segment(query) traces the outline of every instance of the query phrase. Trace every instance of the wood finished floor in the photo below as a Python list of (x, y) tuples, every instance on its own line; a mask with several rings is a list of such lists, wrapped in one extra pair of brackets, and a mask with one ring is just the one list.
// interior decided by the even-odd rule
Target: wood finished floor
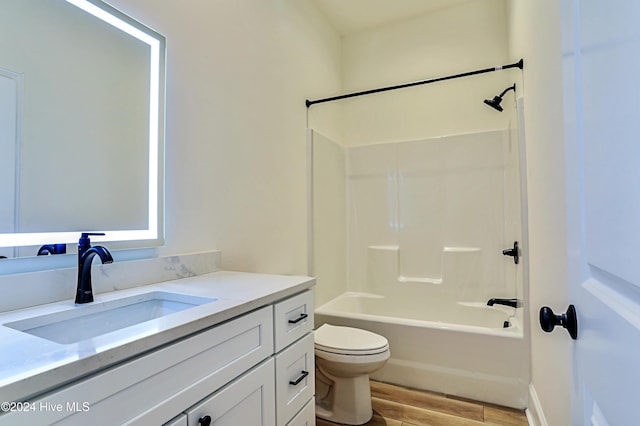
[[(488, 425), (511, 426), (527, 426), (528, 422), (523, 411), (481, 402), (449, 396), (443, 394), (421, 391), (383, 383), (371, 381), (371, 391), (374, 416), (366, 425), (371, 426), (456, 426)], [(335, 424), (321, 419), (317, 419), (317, 426), (335, 426)]]

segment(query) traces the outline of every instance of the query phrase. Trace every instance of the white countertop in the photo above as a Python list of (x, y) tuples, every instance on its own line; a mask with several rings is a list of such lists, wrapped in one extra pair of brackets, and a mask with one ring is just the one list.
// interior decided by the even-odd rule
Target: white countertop
[(154, 291), (164, 291), (218, 299), (214, 302), (208, 303), (72, 344), (60, 344), (2, 325), (31, 317), (75, 309), (82, 309), (85, 305), (75, 305), (73, 299), (0, 314), (0, 396), (3, 401), (26, 401), (51, 389), (93, 373), (104, 368), (258, 308), (288, 297), (312, 287), (315, 283), (314, 278), (298, 276), (283, 276), (220, 271), (203, 275), (102, 294), (94, 294), (95, 304)]

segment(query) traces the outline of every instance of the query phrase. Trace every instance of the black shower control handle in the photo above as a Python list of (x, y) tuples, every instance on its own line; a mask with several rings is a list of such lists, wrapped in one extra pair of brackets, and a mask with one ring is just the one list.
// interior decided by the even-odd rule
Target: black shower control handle
[(541, 327), (545, 332), (551, 332), (558, 325), (566, 328), (573, 340), (577, 339), (577, 333), (578, 331), (576, 311), (574, 305), (569, 305), (567, 312), (557, 316), (550, 307), (545, 306), (540, 309), (539, 315), (539, 319)]
[(502, 251), (502, 254), (506, 256), (512, 256), (514, 259), (514, 263), (518, 265), (519, 261), (520, 254), (518, 241), (513, 242), (513, 248), (506, 249)]

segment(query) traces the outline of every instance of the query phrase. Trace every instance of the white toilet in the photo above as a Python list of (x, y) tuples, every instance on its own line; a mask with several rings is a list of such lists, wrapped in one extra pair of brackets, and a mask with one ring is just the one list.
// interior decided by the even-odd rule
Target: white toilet
[(316, 416), (332, 422), (353, 425), (360, 425), (369, 421), (373, 414), (369, 382), (369, 374), (382, 368), (391, 355), (387, 339), (377, 334), (364, 330), (349, 327), (333, 326), (325, 323), (315, 331), (316, 391)]

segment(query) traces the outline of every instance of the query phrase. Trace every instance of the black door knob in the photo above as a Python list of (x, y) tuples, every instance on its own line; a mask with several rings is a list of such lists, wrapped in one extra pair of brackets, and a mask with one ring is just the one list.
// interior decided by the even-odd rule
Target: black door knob
[(207, 415), (202, 417), (198, 420), (198, 424), (204, 426), (210, 426), (212, 420), (210, 416)]
[(551, 308), (545, 306), (540, 309), (539, 319), (541, 327), (545, 332), (552, 332), (556, 325), (560, 325), (568, 331), (573, 340), (577, 339), (578, 328), (576, 311), (574, 305), (569, 305), (566, 313), (560, 315), (556, 315)]

